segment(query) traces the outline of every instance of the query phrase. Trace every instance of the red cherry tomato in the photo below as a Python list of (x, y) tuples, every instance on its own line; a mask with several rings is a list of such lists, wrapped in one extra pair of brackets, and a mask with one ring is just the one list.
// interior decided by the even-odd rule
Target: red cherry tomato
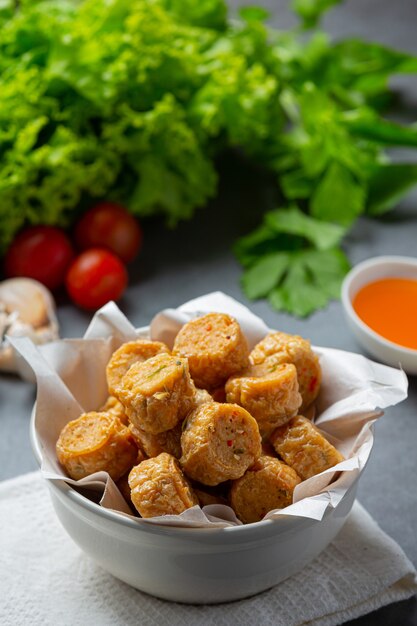
[(37, 280), (50, 289), (54, 289), (61, 285), (64, 281), (67, 269), (74, 255), (72, 246), (67, 236), (61, 229), (50, 226), (34, 226), (21, 231), (9, 248), (5, 258), (5, 274), (9, 277), (25, 276)]
[(97, 309), (109, 301), (119, 299), (125, 290), (127, 283), (127, 273), (125, 267), (117, 256), (107, 250), (98, 248), (92, 248), (82, 253), (73, 260), (66, 277), (66, 288), (73, 302), (83, 308), (91, 310)]
[(83, 215), (77, 224), (75, 230), (75, 240), (78, 247), (82, 250), (94, 247), (104, 247), (115, 253), (124, 263), (128, 263), (134, 259), (140, 249), (142, 241), (142, 231), (136, 219), (121, 206), (110, 202), (103, 202), (98, 204)]

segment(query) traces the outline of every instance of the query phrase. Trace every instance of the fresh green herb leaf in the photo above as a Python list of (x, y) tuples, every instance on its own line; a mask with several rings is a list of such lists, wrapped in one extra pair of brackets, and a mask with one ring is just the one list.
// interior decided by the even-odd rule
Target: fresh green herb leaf
[(314, 278), (314, 282), (317, 288), (321, 290), (329, 299), (334, 298), (338, 298), (340, 294), (341, 283), (345, 275), (350, 270), (350, 265), (344, 253), (339, 248), (333, 248), (329, 250), (322, 251), (311, 250), (306, 252), (304, 256), (304, 262), (306, 267)]
[(309, 198), (314, 188), (314, 179), (308, 178), (304, 170), (300, 168), (292, 171), (287, 174), (283, 174), (280, 179), (280, 185), (286, 197), (291, 200)]
[(357, 217), (364, 211), (365, 203), (365, 188), (363, 183), (358, 182), (348, 170), (337, 162), (333, 162), (327, 170), (324, 176), (318, 185), (311, 199), (311, 214), (317, 218), (341, 224), (345, 226), (350, 226)]
[(226, 29), (227, 8), (226, 3), (222, 0), (200, 0), (196, 3), (195, 0), (162, 0), (161, 4), (170, 12), (182, 20), (187, 24), (192, 24), (196, 26), (200, 26), (206, 28), (210, 28), (222, 31)]
[(247, 297), (251, 299), (266, 297), (279, 281), (288, 267), (289, 263), (289, 257), (288, 253), (276, 252), (262, 257), (243, 274), (242, 279), (242, 286)]
[(278, 233), (286, 233), (292, 235), (297, 235), (304, 238), (315, 245), (320, 250), (328, 249), (339, 243), (345, 233), (345, 229), (338, 225), (320, 221), (306, 215), (295, 206), (291, 206), (286, 209), (280, 209), (270, 212), (265, 215), (265, 223), (272, 230)]
[(342, 0), (293, 0), (292, 7), (297, 14), (301, 17), (305, 28), (312, 28), (317, 24), (323, 14), (334, 5), (339, 4)]
[(302, 252), (294, 253), (287, 273), (283, 281), (270, 293), (269, 300), (272, 306), (277, 310), (286, 310), (300, 317), (307, 316), (316, 310), (324, 307), (330, 299), (339, 297), (341, 282), (349, 267), (349, 263), (341, 251), (337, 249), (321, 251), (309, 249)]
[(406, 164), (381, 164), (375, 167), (369, 180), (369, 189), (367, 205), (367, 212), (371, 215), (380, 215), (392, 209), (404, 195), (408, 191), (417, 183), (417, 164)]
[(417, 72), (417, 60), (414, 56), (388, 48), (377, 43), (363, 41), (356, 39), (349, 39), (337, 43), (333, 46), (332, 59), (327, 66), (330, 73), (326, 79), (334, 83), (338, 80), (350, 89), (360, 92), (368, 98), (372, 97), (386, 91), (389, 77), (396, 74)]
[[(309, 314), (315, 309), (325, 306), (329, 299), (338, 297), (342, 280), (349, 267), (346, 257), (336, 246), (345, 232), (344, 228), (337, 225), (320, 222), (302, 213), (298, 208), (293, 206), (286, 209), (281, 209), (267, 213), (264, 218), (264, 224), (244, 240), (240, 252), (247, 266), (242, 278), (242, 286), (248, 298), (253, 299), (267, 297), (275, 309), (288, 311), (302, 317)], [(285, 233), (287, 242), (293, 240), (297, 243), (292, 250), (281, 251), (279, 241), (273, 238), (274, 230), (277, 237)], [(275, 244), (275, 252), (261, 253), (263, 244), (269, 251)]]
[(262, 257), (278, 251), (289, 251), (301, 249), (304, 243), (302, 237), (289, 237), (284, 233), (280, 234), (274, 229), (268, 226), (264, 223), (247, 236), (243, 237), (236, 242), (234, 249), (236, 255), (238, 259), (244, 267), (249, 267), (258, 261)]
[(249, 22), (256, 21), (266, 21), (269, 17), (269, 12), (265, 9), (261, 7), (255, 6), (249, 6), (240, 8), (239, 13), (240, 17), (245, 20)]
[(384, 145), (417, 147), (417, 126), (405, 126), (380, 118), (372, 111), (368, 109), (360, 110), (345, 113), (343, 119), (352, 134), (368, 140), (376, 141)]

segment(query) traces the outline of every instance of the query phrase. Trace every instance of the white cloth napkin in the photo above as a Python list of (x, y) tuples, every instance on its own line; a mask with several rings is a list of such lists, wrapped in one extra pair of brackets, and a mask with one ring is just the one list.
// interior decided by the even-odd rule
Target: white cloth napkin
[(283, 626), (332, 626), (367, 613), (389, 603), (409, 598), (417, 592), (416, 570), (398, 545), (382, 531), (360, 504), (356, 503), (348, 520), (336, 539), (323, 554), (301, 572), (272, 589), (249, 599), (215, 606), (193, 606), (166, 602), (144, 594), (115, 579), (82, 553), (61, 527), (52, 508), (46, 484), (37, 471), (0, 483), (0, 625), (5, 626), (84, 626), (88, 625), (195, 626), (229, 626), (233, 624), (249, 624)]

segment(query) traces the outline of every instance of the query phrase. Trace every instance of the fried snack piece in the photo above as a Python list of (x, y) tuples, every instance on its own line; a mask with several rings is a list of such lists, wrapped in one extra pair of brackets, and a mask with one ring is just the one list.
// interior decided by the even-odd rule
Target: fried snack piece
[(168, 453), (178, 459), (180, 458), (182, 453), (181, 448), (181, 443), (182, 425), (180, 422), (175, 428), (156, 434), (152, 434), (147, 432), (142, 429), (138, 428), (132, 424), (130, 424), (129, 428), (135, 441), (139, 448), (142, 448), (148, 457), (155, 457), (164, 452)]
[(172, 354), (188, 358), (191, 375), (197, 387), (212, 389), (220, 386), (233, 374), (245, 368), (248, 363), (249, 349), (245, 338), (237, 321), (228, 315), (219, 313), (210, 313), (192, 320), (184, 325), (176, 337)]
[(213, 401), (213, 397), (204, 389), (200, 389), (196, 388), (195, 391), (194, 403), (195, 407), (199, 406), (208, 402), (212, 402)]
[(242, 406), (257, 420), (261, 435), (266, 436), (275, 428), (286, 422), (297, 413), (302, 401), (298, 388), (297, 372), (295, 366), (291, 364), (272, 364), (267, 362), (257, 365), (251, 365), (243, 373), (229, 378), (225, 386), (227, 402), (233, 402)]
[(268, 358), (274, 363), (291, 363), (296, 366), (300, 393), (303, 399), (301, 410), (302, 411), (312, 403), (318, 395), (320, 389), (321, 379), (321, 370), (318, 357), (312, 350), (310, 342), (297, 335), (292, 335), (281, 332), (269, 333), (260, 343), (255, 346), (250, 355), (250, 359), (253, 364), (264, 363)]
[(232, 483), (230, 495), (231, 505), (237, 516), (243, 523), (248, 523), (260, 521), (271, 510), (284, 508), (292, 503), (293, 492), (296, 485), (300, 483), (301, 479), (293, 469), (278, 459), (268, 456), (261, 456), (255, 463), (242, 477)]
[(215, 485), (230, 479), (235, 479), (243, 475), (247, 468), (257, 459), (261, 452), (261, 439), (257, 423), (253, 417), (243, 408), (234, 404), (224, 404), (212, 402), (198, 407), (190, 414), (185, 422), (181, 439), (182, 455), (180, 462), (186, 474), (191, 478), (206, 485)]
[(122, 404), (113, 396), (109, 396), (106, 402), (99, 410), (99, 412), (106, 412), (119, 418), (123, 424), (128, 425), (129, 421), (124, 408)]
[(83, 478), (95, 472), (103, 470), (108, 472), (113, 480), (116, 481), (133, 466), (137, 458), (138, 450), (127, 427), (123, 425), (117, 417), (108, 413), (90, 412), (82, 414), (79, 418), (68, 423), (61, 432), (56, 445), (56, 449), (58, 460), (65, 468), (69, 476), (76, 480)]
[(131, 499), (133, 504), (142, 517), (146, 518), (156, 516), (171, 514), (176, 515), (197, 504), (198, 500), (185, 476), (182, 472), (176, 459), (167, 453), (162, 453), (156, 457), (144, 461), (132, 469), (128, 479), (131, 490)]
[(303, 480), (307, 479), (325, 470), (330, 468), (344, 460), (342, 454), (331, 444), (327, 441), (314, 424), (302, 416), (296, 416), (283, 426), (275, 430), (270, 437), (270, 441), (279, 455), (288, 465), (292, 467)]
[(106, 367), (106, 374), (108, 386), (111, 395), (115, 395), (115, 389), (119, 386), (124, 375), (133, 364), (137, 362), (142, 362), (160, 353), (170, 353), (169, 349), (164, 343), (160, 342), (140, 339), (135, 341), (127, 342), (121, 345), (112, 355)]
[[(129, 428), (136, 443), (139, 448), (143, 449), (148, 457), (156, 457), (164, 451), (179, 459), (182, 453), (181, 446), (182, 422), (180, 422), (172, 429), (156, 434), (152, 434), (142, 429), (130, 424)], [(211, 396), (205, 389), (195, 389), (194, 402), (194, 407), (213, 401)]]
[(138, 428), (152, 434), (157, 434), (174, 428), (194, 406), (195, 387), (190, 377), (187, 360), (162, 353), (143, 362), (134, 363), (125, 374), (115, 394), (125, 408), (130, 421)]

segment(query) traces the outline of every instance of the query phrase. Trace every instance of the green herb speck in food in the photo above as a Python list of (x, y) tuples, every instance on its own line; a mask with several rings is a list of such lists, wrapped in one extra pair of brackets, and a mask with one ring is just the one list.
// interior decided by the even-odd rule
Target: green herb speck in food
[(152, 372), (147, 376), (148, 379), (153, 377), (157, 375), (159, 373), (164, 369), (168, 366), (167, 365), (163, 365), (161, 366)]

